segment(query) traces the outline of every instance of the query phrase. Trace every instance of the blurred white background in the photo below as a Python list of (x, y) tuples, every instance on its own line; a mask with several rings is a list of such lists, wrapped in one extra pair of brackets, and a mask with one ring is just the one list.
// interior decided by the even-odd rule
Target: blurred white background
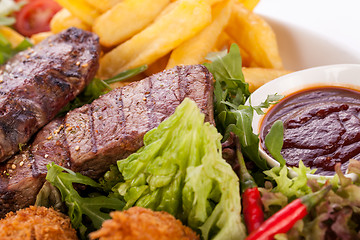
[(261, 0), (254, 11), (264, 17), (272, 26), (277, 35), (280, 51), (283, 58), (285, 67), (294, 70), (298, 70), (310, 67), (332, 64), (343, 63), (360, 63), (360, 0)]

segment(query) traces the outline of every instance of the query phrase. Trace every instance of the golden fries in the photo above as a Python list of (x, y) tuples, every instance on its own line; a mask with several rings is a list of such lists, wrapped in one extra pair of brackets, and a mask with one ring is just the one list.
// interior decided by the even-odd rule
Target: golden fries
[(86, 0), (86, 2), (94, 8), (98, 10), (98, 11), (102, 13), (105, 12), (113, 7), (118, 3), (122, 1), (123, 0), (100, 0), (102, 1), (96, 0)]
[(48, 37), (54, 34), (53, 32), (49, 31), (47, 32), (43, 32), (35, 34), (32, 35), (31, 38), (33, 44), (37, 44), (39, 43)]
[(165, 55), (185, 41), (191, 38), (199, 32), (211, 22), (211, 10), (210, 5), (201, 0), (180, 0), (172, 3), (164, 10), (167, 13), (162, 14), (150, 25), (145, 29), (114, 49), (109, 52), (101, 59), (99, 72), (102, 77), (110, 77), (124, 70), (140, 66), (144, 64), (151, 64), (161, 57)]
[(256, 6), (259, 2), (261, 0), (235, 0), (243, 4), (245, 8), (246, 7), (248, 10), (252, 11)]
[(153, 63), (148, 66), (147, 70), (145, 70), (145, 74), (148, 76), (150, 76), (156, 73), (163, 71), (166, 67), (168, 63), (170, 57), (170, 53), (169, 53), (164, 56), (160, 58)]
[[(98, 35), (103, 52), (103, 56), (100, 61), (100, 66), (97, 76), (101, 78), (111, 77), (124, 70), (146, 64), (148, 68), (144, 74), (148, 76), (164, 69), (184, 64), (200, 64), (206, 61), (205, 57), (211, 52), (229, 49), (232, 43), (236, 43), (239, 47), (242, 58), (243, 71), (252, 91), (272, 79), (290, 72), (286, 70), (274, 70), (283, 68), (274, 32), (266, 21), (252, 11), (260, 0), (101, 0), (57, 0), (64, 8), (51, 20), (51, 32), (56, 33), (72, 26), (92, 31)], [(33, 41), (37, 42), (43, 39), (48, 33), (34, 35)]]
[(211, 5), (213, 5), (219, 2), (223, 1), (225, 0), (205, 0)]
[(279, 54), (275, 35), (269, 24), (259, 16), (251, 12), (240, 3), (236, 2), (233, 6), (233, 12), (225, 31), (235, 40), (237, 44), (243, 48), (251, 57), (258, 67), (282, 69), (283, 67), (282, 61)]
[(291, 71), (287, 70), (271, 69), (261, 68), (248, 68), (244, 67), (242, 69), (244, 76), (246, 82), (249, 83), (249, 89), (251, 93), (264, 84), (274, 79), (289, 73), (291, 73)]
[(95, 20), (100, 14), (98, 10), (93, 8), (93, 7), (86, 2), (86, 0), (56, 0), (60, 5), (68, 10), (75, 16), (79, 18), (84, 22), (89, 25), (92, 25)]
[(230, 15), (232, 3), (232, 0), (229, 0), (218, 3), (214, 6), (212, 11), (213, 15), (213, 20), (211, 24), (194, 37), (181, 44), (181, 45), (173, 50), (166, 68), (168, 69), (181, 64), (189, 65), (192, 64), (199, 64), (204, 62), (206, 55), (214, 49), (217, 39), (228, 22)]
[(128, 39), (149, 25), (170, 2), (170, 0), (124, 0), (96, 19), (93, 26), (93, 30), (100, 38), (100, 43), (105, 46), (108, 47), (114, 46)]
[(71, 13), (71, 12), (64, 8), (63, 9), (56, 13), (52, 19), (50, 23), (50, 28), (53, 33), (57, 33), (62, 31), (70, 27), (75, 27), (86, 30), (90, 30), (90, 26), (86, 24), (78, 18)]

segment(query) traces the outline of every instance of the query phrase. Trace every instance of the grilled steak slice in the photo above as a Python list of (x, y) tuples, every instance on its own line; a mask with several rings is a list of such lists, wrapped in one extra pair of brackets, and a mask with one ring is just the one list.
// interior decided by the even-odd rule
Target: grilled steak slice
[[(56, 135), (51, 139), (47, 139), (61, 123), (61, 120), (57, 119), (45, 126), (37, 135), (33, 145), (24, 150), (18, 154), (14, 155), (7, 163), (3, 163), (0, 166), (0, 218), (4, 217), (7, 212), (17, 210), (35, 203), (35, 199), (37, 194), (40, 190), (45, 180), (46, 172), (46, 164), (50, 162), (54, 162), (60, 165), (64, 164), (60, 160), (68, 158), (63, 154), (67, 154), (67, 150), (63, 145), (59, 144), (63, 135), (60, 134)], [(44, 152), (51, 152), (51, 156), (55, 159), (48, 158), (48, 154)], [(59, 159), (60, 161), (55, 161)]]
[(74, 99), (76, 95), (84, 89), (84, 88), (94, 76), (98, 68), (99, 52), (99, 48), (98, 37), (89, 32), (74, 28), (70, 28), (45, 40), (32, 48), (19, 53), (10, 60), (4, 65), (0, 67), (0, 162), (4, 161), (19, 150), (19, 144), (23, 144), (27, 142), (33, 134), (50, 121), (59, 111), (63, 107), (70, 101)]
[(185, 97), (193, 99), (206, 115), (205, 120), (214, 123), (213, 114), (213, 78), (204, 66), (198, 65), (194, 66), (180, 66), (131, 84), (122, 88), (116, 89), (94, 101), (93, 103), (71, 111), (63, 118), (54, 120), (43, 128), (38, 134), (30, 147), (9, 160), (7, 164), (0, 165), (0, 207), (0, 217), (10, 210), (16, 210), (34, 203), (36, 195), (44, 182), (47, 170), (45, 165), (51, 162), (64, 166), (93, 178), (98, 178), (107, 171), (110, 165), (138, 150), (143, 144), (143, 137), (146, 132), (156, 127), (166, 118), (172, 114)]

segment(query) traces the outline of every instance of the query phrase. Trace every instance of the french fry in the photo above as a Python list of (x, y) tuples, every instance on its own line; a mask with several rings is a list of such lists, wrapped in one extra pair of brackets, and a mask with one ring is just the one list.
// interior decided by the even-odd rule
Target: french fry
[(217, 39), (217, 40), (214, 47), (214, 51), (222, 51), (226, 49), (228, 50), (233, 42), (234, 43), (236, 42), (224, 31), (222, 31)]
[(49, 31), (47, 32), (42, 32), (35, 34), (34, 33), (31, 37), (31, 41), (32, 39), (33, 44), (37, 44), (39, 43), (48, 37), (54, 34), (53, 32)]
[(12, 47), (14, 48), (20, 44), (24, 39), (24, 36), (23, 36), (11, 28), (10, 28), (6, 26), (0, 26), (0, 33), (10, 42)]
[(170, 2), (170, 0), (124, 0), (96, 19), (93, 26), (93, 30), (100, 38), (100, 43), (105, 46), (109, 47), (114, 46), (128, 39), (143, 29), (153, 21)]
[(118, 3), (122, 1), (123, 0), (101, 0), (99, 3), (99, 0), (86, 0), (86, 2), (94, 8), (98, 10), (98, 11), (102, 13), (105, 12), (113, 7)]
[[(229, 50), (231, 45), (232, 44), (237, 42), (231, 38), (227, 33), (223, 31), (218, 38), (216, 43), (215, 46), (214, 51), (218, 51)], [(251, 60), (250, 56), (244, 49), (239, 46), (240, 53), (242, 60), (242, 66), (245, 67), (256, 67), (256, 64)]]
[(226, 1), (224, 0), (205, 0), (211, 5), (213, 5), (222, 1)]
[(85, 30), (90, 30), (90, 26), (86, 24), (78, 18), (72, 14), (69, 10), (68, 10), (64, 8), (55, 14), (50, 22), (50, 28), (53, 33), (57, 33), (62, 31), (70, 27), (76, 27)]
[(215, 5), (214, 6), (212, 11), (213, 19), (212, 23), (194, 37), (188, 40), (173, 50), (166, 68), (169, 69), (177, 65), (184, 64), (184, 65), (199, 64), (204, 62), (206, 55), (213, 49), (216, 44), (217, 39), (220, 34), (228, 22), (231, 12), (232, 0), (220, 2)]
[(257, 67), (256, 63), (252, 61), (252, 60), (249, 53), (241, 47), (239, 46), (240, 53), (242, 60), (242, 66), (245, 67)]
[(141, 73), (137, 75), (132, 77), (133, 78), (128, 79), (125, 81), (120, 81), (113, 83), (110, 84), (110, 87), (113, 89), (123, 87), (129, 84), (134, 81), (139, 81), (147, 77), (147, 76), (144, 72), (142, 73)]
[(246, 82), (249, 83), (249, 91), (252, 92), (266, 83), (274, 79), (284, 75), (292, 72), (293, 71), (285, 70), (274, 69), (256, 68), (249, 68), (243, 67), (242, 69), (244, 76)]
[(148, 76), (150, 76), (154, 74), (162, 71), (166, 68), (168, 61), (170, 57), (170, 53), (158, 59), (153, 63), (148, 66), (147, 70), (145, 70), (145, 74)]
[[(219, 2), (223, 1), (225, 0), (204, 0), (207, 2), (211, 5), (213, 5)], [(176, 0), (171, 0), (171, 2), (178, 1)]]
[(152, 24), (129, 40), (110, 51), (101, 59), (99, 72), (101, 77), (110, 77), (124, 70), (140, 66), (146, 64), (150, 64), (165, 55), (185, 41), (197, 34), (211, 22), (211, 6), (202, 0), (179, 0), (168, 5), (169, 10), (165, 8), (166, 14), (161, 14)]
[(253, 10), (259, 2), (261, 0), (235, 0), (243, 4), (248, 10), (253, 11)]
[(84, 0), (56, 0), (61, 6), (69, 10), (72, 14), (80, 19), (87, 24), (91, 26), (95, 20), (100, 14), (97, 9), (94, 8)]
[(282, 69), (283, 67), (282, 61), (279, 52), (276, 37), (272, 29), (268, 23), (259, 16), (252, 12), (236, 1), (233, 6), (233, 11), (228, 25), (225, 30), (237, 43), (240, 46), (248, 53), (257, 66), (265, 68), (271, 68)]

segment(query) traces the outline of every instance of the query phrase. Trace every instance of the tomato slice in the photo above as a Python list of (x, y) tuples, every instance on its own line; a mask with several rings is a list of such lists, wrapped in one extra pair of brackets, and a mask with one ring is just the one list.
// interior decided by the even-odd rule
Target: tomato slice
[(36, 33), (48, 31), (51, 29), (49, 25), (53, 15), (61, 9), (61, 6), (53, 0), (30, 0), (16, 15), (16, 19), (15, 28), (18, 32), (25, 36), (29, 37)]

